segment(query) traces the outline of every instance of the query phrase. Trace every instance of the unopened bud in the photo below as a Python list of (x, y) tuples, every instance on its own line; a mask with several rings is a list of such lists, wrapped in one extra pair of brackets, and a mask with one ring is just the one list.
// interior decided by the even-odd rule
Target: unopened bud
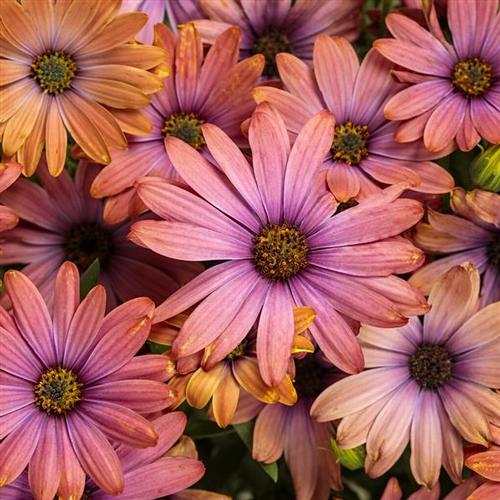
[(331, 438), (331, 448), (337, 459), (337, 462), (348, 469), (353, 471), (362, 468), (364, 465), (366, 453), (364, 445), (349, 449), (340, 448), (334, 438)]
[(480, 154), (472, 163), (470, 167), (471, 179), (475, 186), (482, 189), (495, 192), (500, 192), (500, 145), (495, 145), (490, 147)]

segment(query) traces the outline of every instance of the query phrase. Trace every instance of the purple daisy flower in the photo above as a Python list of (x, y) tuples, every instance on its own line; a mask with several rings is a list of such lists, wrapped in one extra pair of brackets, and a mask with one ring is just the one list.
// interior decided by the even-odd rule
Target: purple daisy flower
[(361, 199), (380, 190), (380, 185), (391, 185), (400, 182), (406, 182), (413, 191), (432, 194), (449, 192), (454, 186), (453, 178), (446, 170), (430, 160), (445, 156), (450, 150), (431, 153), (425, 149), (422, 139), (406, 144), (398, 144), (393, 137), (398, 124), (384, 118), (384, 106), (388, 99), (404, 87), (389, 75), (393, 65), (374, 50), (369, 51), (361, 64), (352, 45), (344, 38), (321, 35), (315, 39), (313, 56), (314, 66), (313, 71), (294, 55), (280, 53), (277, 57), (277, 66), (286, 90), (265, 86), (258, 87), (252, 92), (257, 102), (267, 101), (274, 105), (282, 115), (289, 131), (295, 136), (309, 118), (322, 109), (327, 109), (333, 113), (336, 123), (331, 145), (323, 164), (330, 189), (338, 201), (345, 202), (351, 199)]
[(387, 26), (395, 39), (376, 40), (373, 45), (383, 56), (406, 69), (394, 73), (403, 81), (412, 85), (392, 97), (385, 107), (385, 115), (388, 119), (402, 121), (396, 134), (396, 139), (403, 143), (423, 136), (424, 144), (431, 151), (440, 151), (455, 141), (459, 148), (464, 151), (470, 150), (483, 138), (495, 144), (500, 142), (500, 13), (498, 9), (498, 0), (461, 0), (448, 2), (448, 21), (453, 41), (450, 45), (437, 22), (429, 22), (430, 32), (403, 14), (392, 13), (386, 18)]
[(98, 258), (101, 271), (97, 282), (106, 287), (108, 309), (112, 309), (120, 302), (139, 296), (148, 296), (159, 304), (170, 294), (198, 274), (203, 269), (199, 264), (174, 262), (132, 244), (126, 237), (130, 227), (130, 222), (114, 225), (103, 223), (103, 203), (89, 196), (89, 187), (101, 167), (82, 160), (77, 167), (74, 182), (66, 170), (58, 177), (50, 176), (44, 160), (37, 170), (37, 175), (41, 185), (22, 178), (0, 196), (0, 200), (19, 216), (20, 222), (16, 228), (1, 235), (1, 242), (0, 265), (26, 264), (22, 271), (37, 285), (50, 308), (53, 302), (55, 278), (60, 265), (66, 260), (73, 261), (82, 273)]
[(408, 272), (422, 264), (423, 253), (398, 235), (422, 218), (423, 208), (418, 201), (397, 199), (402, 189), (391, 189), (333, 217), (337, 205), (318, 172), (323, 158), (330, 147), (334, 121), (327, 111), (320, 112), (307, 123), (291, 148), (284, 121), (271, 105), (263, 103), (254, 111), (249, 130), (249, 141), (253, 156), (252, 165), (226, 134), (214, 125), (203, 125), (202, 130), (207, 146), (218, 166), (211, 164), (191, 146), (173, 136), (167, 139), (167, 151), (175, 167), (192, 190), (185, 189), (163, 179), (143, 178), (139, 183), (138, 192), (145, 204), (166, 221), (141, 221), (132, 226), (130, 237), (136, 243), (173, 258), (196, 261), (227, 260), (205, 271), (166, 300), (156, 311), (155, 324), (198, 304), (181, 329), (173, 345), (174, 356), (188, 356), (210, 345), (213, 364), (221, 360), (241, 343), (257, 320), (257, 356), (263, 379), (269, 385), (276, 386), (285, 376), (294, 336), (293, 306), (311, 305), (318, 314), (309, 331), (330, 360), (347, 372), (358, 372), (364, 367), (361, 350), (352, 331), (341, 314), (369, 324), (388, 327), (406, 324), (407, 317), (428, 310), (423, 294), (392, 274)]
[(370, 477), (379, 477), (392, 466), (411, 442), (411, 470), (418, 483), (431, 488), (437, 483), (442, 464), (454, 482), (460, 482), (463, 464), (462, 438), (471, 443), (486, 445), (492, 439), (489, 422), (500, 424), (500, 396), (490, 388), (500, 388), (500, 372), (497, 367), (500, 351), (500, 301), (478, 311), (480, 280), (479, 273), (473, 265), (465, 264), (453, 268), (434, 285), (429, 298), (432, 308), (423, 319), (423, 324), (416, 318), (411, 318), (406, 326), (392, 330), (363, 326), (358, 337), (363, 349), (367, 371), (345, 378), (324, 391), (313, 404), (311, 414), (321, 422), (342, 419), (337, 429), (337, 440), (340, 446), (350, 448), (366, 442), (367, 457), (364, 468)]
[(0, 486), (12, 483), (28, 465), (28, 479), (35, 498), (52, 499), (57, 493), (64, 498), (80, 498), (83, 492), (86, 472), (104, 492), (115, 495), (123, 492), (124, 482), (122, 467), (110, 441), (141, 448), (157, 445), (158, 434), (153, 425), (140, 414), (150, 414), (166, 408), (172, 399), (169, 390), (162, 382), (166, 379), (167, 358), (155, 355), (133, 357), (148, 338), (155, 303), (146, 298), (132, 299), (105, 316), (106, 293), (101, 285), (94, 287), (80, 304), (80, 283), (78, 270), (74, 264), (67, 262), (59, 270), (55, 286), (54, 312), (51, 316), (39, 291), (27, 277), (18, 271), (8, 271), (3, 278), (12, 306), (12, 317), (0, 307), (0, 332), (2, 339), (0, 354), (0, 386), (3, 394), (0, 403)]
[[(82, 497), (91, 500), (110, 500), (114, 498), (122, 500), (152, 500), (179, 492), (187, 488), (196, 482), (203, 476), (205, 469), (200, 461), (190, 458), (179, 456), (170, 456), (169, 451), (181, 436), (186, 424), (186, 416), (180, 412), (173, 412), (157, 418), (151, 422), (158, 435), (158, 443), (154, 446), (142, 450), (124, 445), (119, 445), (116, 449), (116, 453), (122, 465), (124, 473), (124, 485), (123, 492), (117, 496), (111, 496), (103, 491), (91, 480), (87, 480)], [(12, 483), (2, 489), (2, 499), (7, 500), (34, 500), (30, 485), (27, 470)]]
[(247, 144), (240, 128), (240, 123), (250, 116), (256, 105), (251, 92), (262, 72), (264, 64), (264, 57), (257, 55), (238, 63), (238, 50), (240, 39), (240, 30), (231, 26), (219, 36), (205, 56), (200, 36), (191, 23), (183, 27), (177, 38), (165, 25), (155, 25), (156, 38), (155, 43), (167, 51), (166, 63), (168, 74), (164, 81), (164, 88), (152, 97), (152, 104), (144, 110), (153, 127), (149, 135), (130, 136), (128, 150), (113, 150), (112, 162), (98, 174), (91, 188), (92, 196), (98, 198), (107, 197), (105, 219), (109, 223), (121, 222), (129, 216), (141, 211), (142, 204), (135, 194), (134, 183), (139, 177), (150, 174), (179, 180), (166, 151), (164, 142), (166, 137), (178, 137), (208, 156), (200, 127), (204, 123), (212, 123), (223, 129), (239, 145)]
[(194, 21), (202, 36), (204, 42), (213, 43), (216, 36), (232, 25), (238, 26), (242, 33), (240, 57), (247, 57), (254, 54), (263, 54), (266, 60), (264, 75), (271, 77), (277, 76), (275, 61), (275, 56), (282, 51), (294, 54), (302, 60), (311, 61), (314, 39), (320, 33), (343, 36), (353, 41), (359, 34), (360, 9), (363, 0), (298, 0), (293, 3), (288, 0), (243, 0), (199, 0), (199, 5), (209, 19)]

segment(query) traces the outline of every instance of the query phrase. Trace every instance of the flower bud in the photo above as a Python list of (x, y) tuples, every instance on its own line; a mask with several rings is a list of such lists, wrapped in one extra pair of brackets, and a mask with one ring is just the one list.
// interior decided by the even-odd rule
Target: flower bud
[(495, 145), (490, 147), (480, 154), (472, 163), (470, 167), (471, 179), (475, 186), (485, 190), (496, 192), (500, 192), (500, 145)]
[(331, 438), (331, 448), (334, 454), (336, 455), (338, 463), (350, 470), (356, 470), (362, 468), (364, 464), (366, 453), (364, 445), (349, 449), (344, 449), (339, 447), (335, 439)]

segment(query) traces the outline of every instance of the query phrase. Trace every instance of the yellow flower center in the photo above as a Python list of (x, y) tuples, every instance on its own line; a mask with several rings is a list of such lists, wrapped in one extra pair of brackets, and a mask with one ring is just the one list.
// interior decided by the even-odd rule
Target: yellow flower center
[(204, 122), (203, 120), (193, 113), (176, 113), (171, 115), (165, 120), (165, 124), (162, 130), (164, 136), (173, 136), (178, 138), (189, 144), (194, 148), (198, 150), (205, 144), (201, 129)]
[(44, 92), (52, 95), (59, 94), (71, 87), (71, 82), (77, 70), (77, 66), (68, 55), (61, 51), (56, 51), (50, 50), (36, 57), (31, 65), (32, 69), (32, 76), (38, 83)]
[(422, 388), (435, 390), (447, 382), (452, 377), (452, 359), (447, 350), (443, 347), (439, 345), (423, 345), (418, 347), (416, 351), (410, 359), (410, 375)]
[(357, 165), (364, 158), (368, 155), (367, 143), (369, 136), (367, 125), (354, 125), (350, 121), (335, 127), (335, 133), (331, 149), (332, 156), (333, 160), (338, 160), (351, 165)]
[(492, 83), (492, 66), (475, 57), (459, 61), (455, 66), (453, 72), (452, 82), (455, 88), (467, 97), (475, 97), (483, 95), (490, 87)]
[(286, 35), (277, 31), (270, 31), (262, 35), (256, 39), (252, 49), (252, 54), (262, 54), (265, 59), (264, 75), (270, 76), (274, 76), (278, 74), (275, 61), (275, 58), (278, 53), (283, 52), (292, 53), (292, 47)]
[(303, 269), (307, 267), (307, 260), (308, 248), (306, 239), (301, 230), (295, 227), (285, 223), (280, 225), (274, 224), (270, 224), (262, 228), (259, 233), (254, 239), (254, 244), (253, 253), (256, 266), (260, 273), (267, 278), (274, 280), (284, 280), (293, 276)]
[(247, 341), (245, 340), (242, 342), (225, 357), (226, 360), (230, 361), (243, 356), (245, 353), (247, 346)]
[(59, 367), (46, 370), (42, 375), (40, 380), (34, 389), (35, 399), (35, 404), (42, 410), (51, 415), (61, 415), (73, 409), (76, 403), (80, 400), (83, 384), (79, 383), (77, 377), (72, 371)]

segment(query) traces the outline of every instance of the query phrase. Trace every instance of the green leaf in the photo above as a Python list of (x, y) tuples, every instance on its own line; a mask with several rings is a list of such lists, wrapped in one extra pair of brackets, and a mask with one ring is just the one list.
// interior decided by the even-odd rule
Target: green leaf
[(353, 471), (362, 468), (364, 465), (366, 453), (364, 446), (359, 446), (354, 448), (348, 449), (340, 448), (334, 438), (331, 438), (331, 447), (333, 452), (337, 458), (337, 460), (340, 464), (348, 469)]
[(148, 341), (148, 345), (151, 353), (154, 354), (162, 354), (165, 352), (170, 351), (170, 346), (169, 346)]
[[(244, 443), (250, 451), (252, 451), (253, 431), (254, 425), (253, 421), (240, 424), (234, 424), (233, 427), (240, 438)], [(278, 480), (278, 467), (276, 462), (269, 464), (265, 464), (261, 462), (258, 462), (259, 464), (269, 477), (276, 483)]]
[(80, 296), (82, 300), (97, 283), (97, 281), (100, 271), (100, 265), (97, 257), (92, 263), (85, 271), (81, 276), (80, 285)]

